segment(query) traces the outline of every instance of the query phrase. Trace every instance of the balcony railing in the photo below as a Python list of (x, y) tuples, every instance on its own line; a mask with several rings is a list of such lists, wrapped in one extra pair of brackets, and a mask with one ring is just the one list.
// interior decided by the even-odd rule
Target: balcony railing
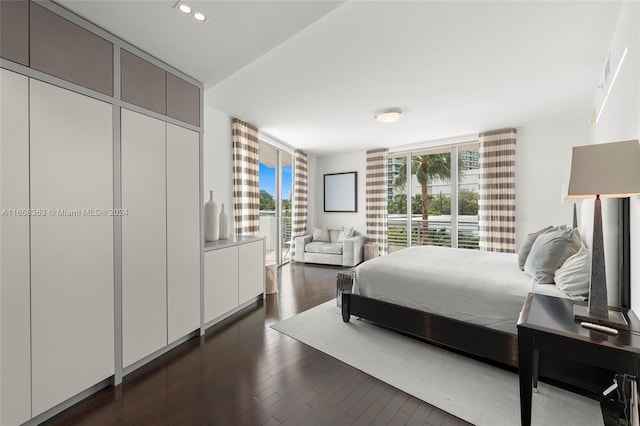
[[(260, 210), (260, 235), (266, 238), (265, 244), (267, 255), (267, 262), (276, 262), (275, 255), (277, 244), (277, 237), (276, 216), (275, 211), (268, 211)], [(282, 232), (282, 253), (284, 259), (289, 257), (291, 249), (291, 244), (287, 244), (292, 239), (292, 219), (289, 215), (282, 218), (281, 234)]]
[[(420, 216), (416, 217), (414, 216), (411, 221), (411, 245), (431, 245), (447, 247), (451, 247), (451, 223), (449, 218), (429, 220), (425, 223)], [(479, 229), (477, 218), (472, 216), (458, 221), (458, 248), (479, 249)], [(405, 216), (400, 216), (395, 215), (389, 217), (388, 222), (388, 238), (389, 250), (392, 251), (408, 246), (407, 229), (407, 220)]]

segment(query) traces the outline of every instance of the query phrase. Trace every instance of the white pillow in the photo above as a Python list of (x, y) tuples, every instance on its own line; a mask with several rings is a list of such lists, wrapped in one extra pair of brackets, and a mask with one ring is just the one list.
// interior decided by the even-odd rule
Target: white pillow
[(555, 273), (554, 279), (556, 286), (569, 296), (576, 298), (586, 299), (589, 295), (589, 286), (591, 275), (591, 251), (582, 245), (579, 251), (575, 254), (567, 259), (564, 263)]
[(313, 234), (312, 241), (315, 242), (330, 242), (330, 238), (328, 230), (329, 229), (325, 226), (324, 228), (320, 229), (315, 229)]
[(352, 227), (347, 228), (343, 227), (339, 233), (336, 242), (343, 242), (344, 240), (352, 237), (354, 233), (354, 231)]

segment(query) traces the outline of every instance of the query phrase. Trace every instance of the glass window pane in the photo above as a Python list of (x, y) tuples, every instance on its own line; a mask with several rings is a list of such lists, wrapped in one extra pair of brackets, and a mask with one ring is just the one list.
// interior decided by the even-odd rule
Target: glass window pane
[(388, 247), (390, 253), (407, 247), (407, 195), (406, 172), (406, 155), (399, 157), (395, 157), (389, 156), (387, 160), (388, 184)]
[(281, 263), (290, 260), (291, 250), (293, 242), (292, 239), (292, 206), (293, 174), (293, 156), (289, 153), (284, 151), (280, 151), (281, 155), (281, 212), (281, 226), (282, 256)]
[(451, 151), (431, 154), (412, 155), (411, 166), (412, 204), (412, 223), (411, 227), (412, 245), (431, 245), (447, 247), (451, 247), (451, 184), (450, 180), (451, 172)]
[(459, 149), (459, 167), (458, 198), (458, 248), (479, 249), (478, 221), (479, 177), (479, 152), (477, 146), (466, 146)]
[(276, 204), (276, 161), (277, 151), (275, 147), (260, 140), (259, 149), (259, 159), (260, 157), (259, 172), (260, 206), (260, 235), (266, 237), (265, 248), (266, 263), (277, 263), (276, 255), (277, 239)]

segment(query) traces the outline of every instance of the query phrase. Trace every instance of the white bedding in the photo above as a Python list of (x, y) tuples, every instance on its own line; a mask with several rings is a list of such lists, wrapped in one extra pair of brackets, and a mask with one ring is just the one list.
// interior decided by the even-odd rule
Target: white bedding
[(355, 271), (354, 292), (364, 296), (468, 322), (511, 333), (517, 333), (516, 323), (525, 299), (529, 291), (560, 297), (568, 297), (554, 285), (532, 285), (532, 279), (519, 269), (516, 254), (483, 252), (475, 250), (446, 248), (431, 246), (419, 246), (406, 249), (370, 260), (358, 266)]

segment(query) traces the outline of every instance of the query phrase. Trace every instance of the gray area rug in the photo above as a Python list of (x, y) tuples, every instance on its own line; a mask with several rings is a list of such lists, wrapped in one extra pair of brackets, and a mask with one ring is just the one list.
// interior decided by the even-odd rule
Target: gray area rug
[[(379, 328), (352, 317), (350, 324), (344, 324), (334, 299), (272, 326), (276, 330), (319, 350), (422, 400), (478, 426), (520, 425), (519, 393), (518, 375), (473, 359)], [(593, 425), (604, 425), (599, 404), (595, 401), (541, 382), (538, 394), (533, 395), (532, 425), (588, 426)]]

